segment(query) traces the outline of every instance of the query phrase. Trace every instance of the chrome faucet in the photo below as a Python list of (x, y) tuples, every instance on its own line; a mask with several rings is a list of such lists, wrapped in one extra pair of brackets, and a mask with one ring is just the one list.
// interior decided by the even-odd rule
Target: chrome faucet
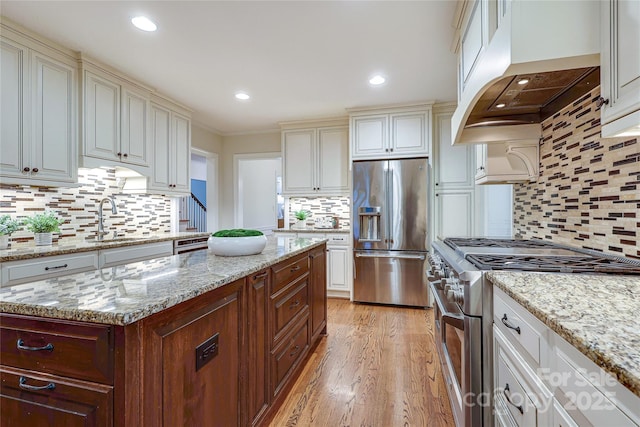
[[(109, 196), (102, 199), (100, 202), (98, 209), (98, 230), (96, 238), (97, 241), (102, 241), (105, 235), (110, 234), (104, 231), (103, 216), (103, 206), (105, 202), (110, 202), (112, 208), (111, 210), (113, 214), (117, 214), (117, 210), (115, 201), (113, 197)], [(114, 233), (115, 236), (115, 230)]]

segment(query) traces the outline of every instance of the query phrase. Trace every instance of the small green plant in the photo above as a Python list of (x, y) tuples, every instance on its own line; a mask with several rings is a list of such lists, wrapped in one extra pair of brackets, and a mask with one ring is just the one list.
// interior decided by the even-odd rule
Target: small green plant
[(63, 224), (64, 220), (58, 218), (55, 212), (48, 211), (41, 214), (36, 214), (33, 216), (24, 220), (27, 230), (31, 231), (34, 233), (40, 233), (59, 232), (59, 225)]
[(243, 237), (260, 236), (264, 234), (258, 230), (244, 229), (232, 229), (230, 230), (220, 230), (212, 234), (212, 236), (217, 237)]
[(295, 211), (294, 214), (295, 218), (301, 221), (303, 221), (307, 219), (307, 218), (311, 216), (311, 212), (306, 210), (298, 210), (300, 211)]
[(10, 235), (21, 227), (22, 224), (21, 221), (13, 219), (8, 215), (2, 215), (0, 218), (0, 235)]

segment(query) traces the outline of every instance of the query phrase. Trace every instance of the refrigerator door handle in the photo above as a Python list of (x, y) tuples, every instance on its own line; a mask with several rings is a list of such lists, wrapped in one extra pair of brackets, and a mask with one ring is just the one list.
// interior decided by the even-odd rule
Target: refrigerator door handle
[(356, 258), (387, 258), (410, 259), (415, 259), (424, 260), (427, 256), (423, 254), (381, 254), (359, 253), (356, 252), (355, 255)]

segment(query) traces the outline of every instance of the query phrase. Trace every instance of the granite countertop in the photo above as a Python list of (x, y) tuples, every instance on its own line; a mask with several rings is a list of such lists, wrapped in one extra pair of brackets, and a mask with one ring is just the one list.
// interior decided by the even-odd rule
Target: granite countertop
[(567, 274), (508, 272), (488, 272), (487, 276), (492, 283), (502, 290), (603, 369), (611, 374), (634, 394), (640, 396), (640, 276)]
[(127, 234), (116, 239), (106, 238), (103, 242), (74, 238), (63, 238), (53, 245), (47, 246), (35, 246), (34, 242), (13, 244), (11, 248), (0, 250), (0, 262), (12, 261), (36, 258), (43, 256), (50, 256), (92, 251), (97, 250), (111, 248), (144, 244), (166, 241), (192, 237), (209, 236), (209, 233), (197, 232), (177, 232), (175, 233), (135, 234)]
[(270, 237), (262, 254), (239, 257), (217, 257), (207, 250), (197, 251), (57, 278), (0, 288), (0, 312), (118, 325), (126, 325), (251, 274), (324, 243), (325, 239), (298, 239)]
[(340, 229), (326, 228), (317, 228), (295, 229), (289, 229), (279, 228), (272, 231), (277, 232), (300, 233), (350, 233), (350, 229), (338, 228)]

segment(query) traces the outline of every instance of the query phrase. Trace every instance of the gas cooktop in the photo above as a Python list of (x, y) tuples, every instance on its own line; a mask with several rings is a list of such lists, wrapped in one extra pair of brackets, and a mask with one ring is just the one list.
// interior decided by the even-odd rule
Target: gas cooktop
[(481, 270), (505, 270), (551, 272), (576, 273), (597, 273), (620, 274), (640, 274), (640, 265), (636, 265), (630, 262), (614, 258), (593, 256), (576, 254), (575, 256), (542, 256), (475, 254), (469, 254), (465, 258)]
[(500, 248), (556, 248), (557, 246), (551, 243), (540, 240), (525, 240), (509, 239), (487, 238), (445, 238), (443, 242), (453, 249), (460, 247)]

